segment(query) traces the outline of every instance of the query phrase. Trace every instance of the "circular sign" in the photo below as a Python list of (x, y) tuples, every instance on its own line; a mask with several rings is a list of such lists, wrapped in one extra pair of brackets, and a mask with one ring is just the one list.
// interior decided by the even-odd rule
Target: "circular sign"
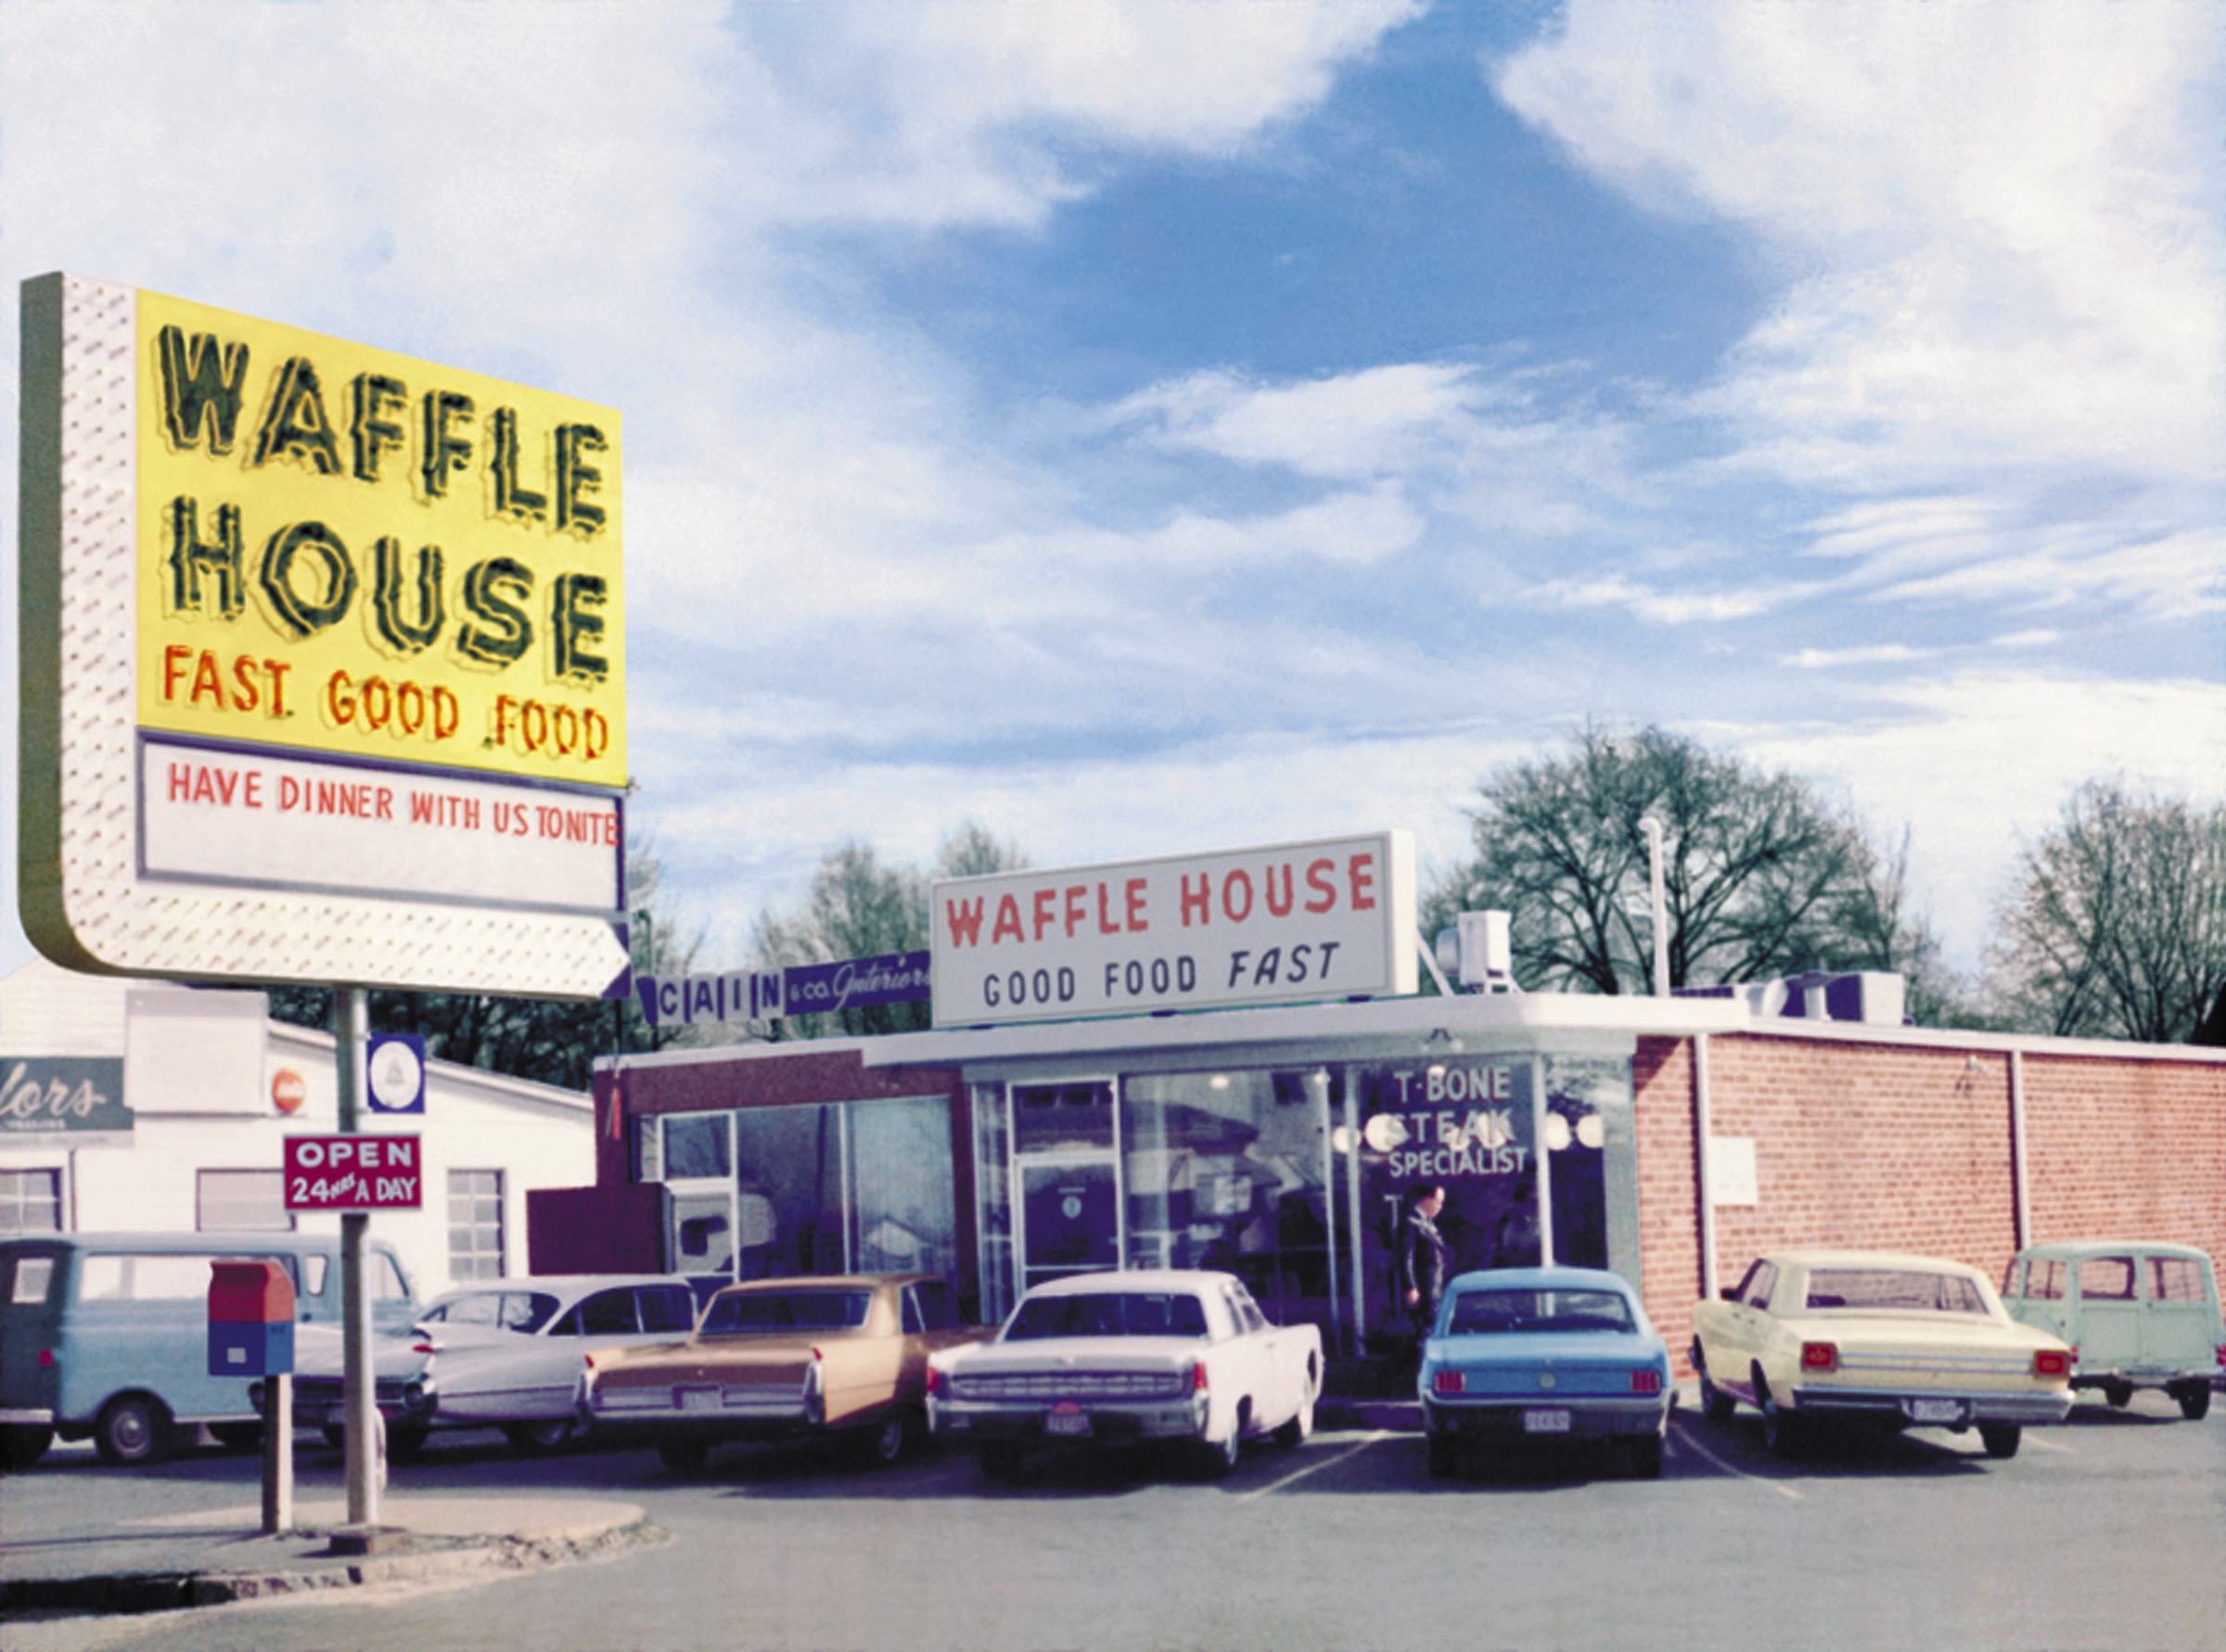
[(292, 1115), (305, 1103), (307, 1093), (306, 1082), (301, 1073), (291, 1069), (281, 1069), (271, 1079), (271, 1096), (275, 1108), (282, 1114)]
[(406, 1044), (390, 1042), (382, 1044), (369, 1065), (368, 1082), (372, 1096), (378, 1106), (391, 1109), (407, 1108), (417, 1099), (423, 1070), (421, 1062)]

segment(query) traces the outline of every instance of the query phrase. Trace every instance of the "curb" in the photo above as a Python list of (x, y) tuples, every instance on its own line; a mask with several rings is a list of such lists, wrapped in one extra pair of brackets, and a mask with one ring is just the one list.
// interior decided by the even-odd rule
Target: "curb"
[[(521, 1571), (608, 1556), (622, 1550), (670, 1541), (671, 1534), (645, 1517), (622, 1526), (579, 1535), (464, 1537), (415, 1537), (405, 1548), (320, 1565), (323, 1550), (289, 1564), (68, 1578), (0, 1580), (0, 1622), (32, 1614), (133, 1615), (274, 1598), (331, 1590), (439, 1581), (481, 1572)], [(298, 1530), (289, 1537), (313, 1541), (322, 1533)]]

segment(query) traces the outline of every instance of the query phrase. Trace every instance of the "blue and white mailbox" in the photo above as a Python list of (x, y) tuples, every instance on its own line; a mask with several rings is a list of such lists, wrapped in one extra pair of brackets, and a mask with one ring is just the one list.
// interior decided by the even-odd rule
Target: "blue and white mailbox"
[(209, 1374), (217, 1377), (268, 1377), (292, 1373), (294, 1363), (295, 1291), (291, 1277), (278, 1261), (262, 1260), (247, 1261), (215, 1261), (208, 1299)]

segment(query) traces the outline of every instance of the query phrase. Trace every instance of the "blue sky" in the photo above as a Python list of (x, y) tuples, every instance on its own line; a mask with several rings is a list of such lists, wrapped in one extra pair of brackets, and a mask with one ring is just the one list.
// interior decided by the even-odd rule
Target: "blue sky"
[[(2082, 779), (2105, 774), (2208, 802), (2226, 785), (2226, 45), (2210, 5), (1345, 4), (960, 6), (8, 4), (0, 8), (0, 257), (8, 283), (55, 268), (144, 287), (618, 405), (625, 414), (633, 824), (651, 838), (709, 967), (742, 965), (759, 912), (798, 903), (824, 851), (851, 839), (916, 864), (970, 818), (1050, 865), (1407, 826), (1430, 877), (1460, 858), (1477, 782), (1500, 763), (1555, 750), (1582, 722), (1664, 725), (1812, 780), (1911, 851), (1915, 897), (1960, 967), (1977, 964), (2015, 857)], [(7, 926), (0, 966), (30, 955)]]

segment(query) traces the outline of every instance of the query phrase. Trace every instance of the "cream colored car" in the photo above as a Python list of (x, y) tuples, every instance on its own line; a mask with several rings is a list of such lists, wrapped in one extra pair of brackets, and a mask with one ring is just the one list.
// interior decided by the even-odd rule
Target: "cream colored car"
[(2011, 1319), (1989, 1282), (1975, 1269), (1952, 1261), (1906, 1254), (1816, 1249), (1779, 1251), (1757, 1259), (1739, 1286), (1694, 1307), (1692, 1362), (1700, 1378), (1703, 1415), (1715, 1421), (1727, 1421), (1741, 1400), (1761, 1411), (1765, 1443), (1774, 1453), (1788, 1454), (1813, 1425), (1836, 1422), (1893, 1430), (1917, 1426), (1977, 1430), (1989, 1456), (2015, 1456), (2024, 1425), (2062, 1423), (2069, 1411), (2074, 1351), (2058, 1338)]

